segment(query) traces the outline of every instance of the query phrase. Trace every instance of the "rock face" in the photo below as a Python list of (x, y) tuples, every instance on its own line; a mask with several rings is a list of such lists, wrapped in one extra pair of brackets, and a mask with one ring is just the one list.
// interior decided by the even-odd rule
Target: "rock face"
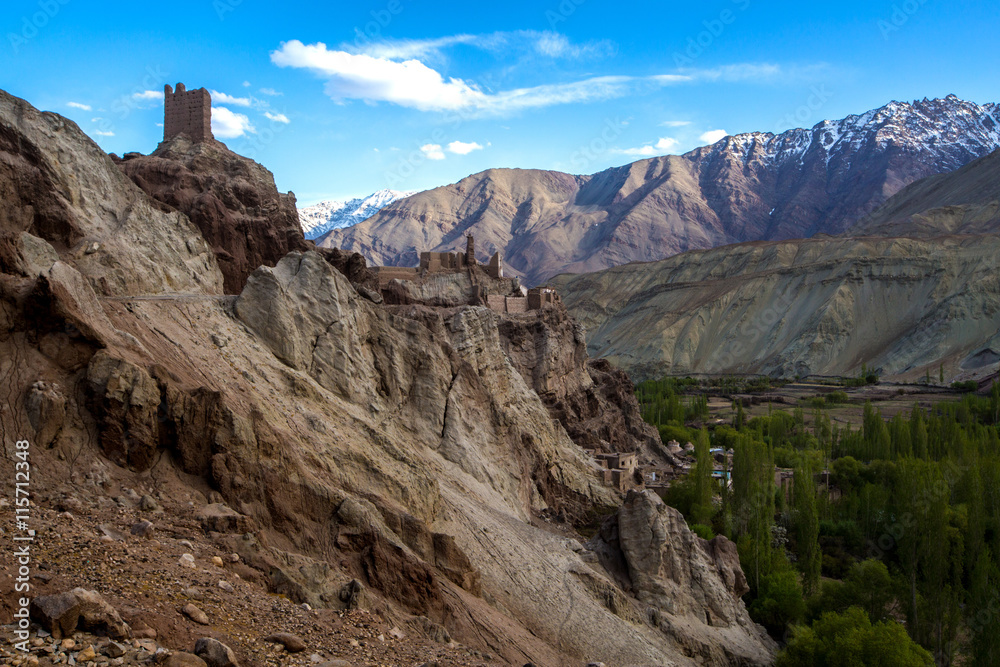
[(360, 224), (322, 236), (317, 244), (359, 252), (375, 265), (416, 266), (419, 251), (460, 251), (465, 233), (472, 233), (487, 256), (501, 249), (507, 271), (532, 287), (561, 272), (590, 272), (635, 261), (656, 261), (684, 251), (741, 242), (809, 237), (817, 233), (839, 234), (909, 183), (931, 175), (951, 171), (1000, 148), (1000, 113), (996, 104), (978, 105), (953, 97), (889, 105), (866, 113), (778, 134), (752, 133), (733, 136), (686, 154), (644, 160), (588, 176), (533, 170), (495, 169), (395, 202)]
[(196, 228), (183, 214), (163, 212), (120, 172), (108, 156), (70, 121), (56, 114), (39, 112), (29, 104), (0, 90), (0, 189), (0, 267), (5, 273), (47, 274), (58, 258), (66, 267), (59, 271), (63, 281), (76, 271), (87, 279), (80, 297), (89, 300), (91, 292), (101, 296), (150, 295), (179, 292), (221, 293), (222, 282), (212, 251)]
[[(15, 193), (29, 181), (50, 198), (47, 210), (70, 216), (79, 236), (61, 240), (42, 213), (18, 196), (1, 204), (0, 367), (10, 407), (0, 412), (3, 433), (44, 433), (48, 447), (32, 444), (33, 484), (77, 513), (108, 501), (113, 488), (160, 494), (157, 525), (167, 527), (167, 512), (213, 546), (211, 552), (180, 543), (169, 561), (190, 550), (195, 570), (211, 569), (208, 553), (239, 554), (223, 564), (240, 576), (239, 592), (258, 586), (299, 603), (424, 620), (406, 623), (407, 634), (459, 642), (513, 664), (568, 665), (599, 658), (611, 664), (694, 664), (679, 634), (665, 635), (580, 543), (532, 525), (547, 508), (573, 519), (619, 504), (621, 496), (599, 481), (595, 468), (535, 391), (535, 381), (567, 402), (593, 379), (572, 323), (553, 320), (553, 332), (524, 332), (544, 343), (541, 357), (524, 345), (507, 353), (498, 314), (478, 306), (377, 305), (318, 252), (295, 252), (253, 271), (237, 298), (223, 297), (215, 255), (184, 213), (163, 213), (71, 124), (6, 96), (0, 102), (0, 193)], [(199, 630), (171, 605), (170, 617), (193, 633)], [(206, 595), (211, 622), (228, 617)], [(193, 502), (210, 507), (198, 522)], [(13, 478), (13, 462), (5, 457), (0, 465)], [(143, 210), (142, 225), (125, 212)], [(726, 653), (728, 634), (713, 645)], [(119, 212), (119, 228), (107, 221), (112, 212)], [(560, 349), (565, 336), (575, 339), (571, 349)], [(573, 384), (558, 378), (570, 370)]]
[[(617, 573), (642, 604), (649, 605), (647, 612), (664, 633), (679, 636), (689, 655), (698, 656), (714, 664), (766, 664), (770, 659), (773, 643), (764, 630), (752, 622), (740, 598), (749, 589), (738, 559), (735, 544), (720, 535), (709, 542), (700, 538), (691, 531), (678, 511), (664, 504), (660, 498), (650, 491), (630, 491), (618, 513), (607, 520), (589, 546), (597, 553), (609, 571)], [(717, 642), (720, 637), (727, 637), (723, 650)]]
[(885, 375), (915, 379), (944, 362), (948, 375), (982, 368), (995, 359), (1000, 313), (997, 262), (1000, 240), (995, 236), (968, 237), (956, 236), (924, 240), (892, 238), (831, 239), (745, 244), (685, 254), (657, 263), (627, 265), (588, 275), (561, 276), (554, 281), (571, 313), (588, 327), (588, 350), (643, 380), (669, 373), (762, 373), (780, 376), (856, 373), (864, 363)]
[(309, 248), (299, 224), (294, 194), (277, 192), (272, 174), (258, 163), (229, 151), (222, 143), (212, 140), (191, 143), (187, 137), (179, 136), (162, 142), (149, 157), (131, 153), (119, 164), (124, 173), (155, 200), (187, 215), (197, 226), (212, 248), (224, 277), (226, 294), (238, 294), (249, 276), (259, 265), (272, 266), (289, 251), (303, 251)]
[(584, 329), (560, 306), (545, 310), (537, 316), (500, 318), (499, 326), (502, 344), (509, 359), (577, 444), (584, 448), (615, 452), (640, 451), (648, 456), (660, 457), (662, 444), (655, 430), (642, 420), (633, 385), (626, 374), (602, 360), (588, 360)]

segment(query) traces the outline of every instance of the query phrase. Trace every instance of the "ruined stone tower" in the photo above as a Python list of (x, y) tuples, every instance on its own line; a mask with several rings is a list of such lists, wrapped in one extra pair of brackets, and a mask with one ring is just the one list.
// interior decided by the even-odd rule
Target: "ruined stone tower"
[(209, 141), (214, 139), (211, 129), (211, 94), (204, 88), (187, 91), (183, 83), (178, 83), (174, 92), (169, 84), (165, 85), (164, 94), (164, 141), (170, 139), (180, 134), (184, 134), (193, 142)]
[(476, 266), (475, 245), (474, 238), (471, 234), (467, 236), (466, 261), (466, 266)]

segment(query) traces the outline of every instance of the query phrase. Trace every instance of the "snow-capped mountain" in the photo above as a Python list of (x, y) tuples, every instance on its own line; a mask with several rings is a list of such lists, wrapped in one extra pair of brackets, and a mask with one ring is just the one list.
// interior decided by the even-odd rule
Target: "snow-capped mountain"
[(495, 169), (473, 175), (455, 184), (424, 192), (388, 206), (360, 225), (329, 233), (322, 244), (362, 253), (374, 264), (412, 266), (418, 261), (415, 250), (458, 251), (466, 233), (472, 234), (484, 250), (503, 250), (505, 269), (528, 285), (538, 284), (561, 272), (585, 273), (634, 261), (655, 261), (681, 252), (743, 242), (807, 238), (819, 233), (840, 235), (908, 184), (935, 174), (949, 172), (1000, 149), (1000, 109), (997, 104), (978, 104), (950, 96), (940, 99), (890, 103), (867, 112), (780, 133), (754, 132), (730, 136), (682, 155), (656, 157), (582, 176), (549, 171)]
[(754, 159), (780, 165), (793, 161), (803, 162), (811, 151), (823, 154), (826, 163), (861, 153), (867, 148), (883, 151), (896, 147), (932, 155), (938, 172), (952, 171), (1000, 147), (1000, 104), (981, 105), (950, 95), (943, 99), (925, 100), (908, 103), (894, 101), (880, 108), (839, 120), (824, 120), (810, 129), (793, 129), (780, 134), (753, 132), (727, 137), (708, 147), (697, 149), (693, 154), (735, 153), (746, 163)]
[(386, 206), (400, 199), (413, 195), (415, 191), (406, 192), (384, 189), (367, 196), (344, 201), (332, 200), (324, 201), (309, 207), (298, 209), (299, 219), (306, 239), (316, 239), (333, 229), (350, 227), (370, 217)]

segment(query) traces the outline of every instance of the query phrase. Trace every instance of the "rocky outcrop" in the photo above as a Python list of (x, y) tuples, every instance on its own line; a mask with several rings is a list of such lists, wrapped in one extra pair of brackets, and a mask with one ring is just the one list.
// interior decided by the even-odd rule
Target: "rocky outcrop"
[(503, 347), (510, 361), (547, 406), (551, 415), (560, 422), (574, 441), (583, 448), (614, 452), (639, 451), (647, 456), (661, 458), (661, 442), (655, 430), (642, 420), (632, 383), (624, 372), (613, 368), (605, 361), (588, 359), (584, 329), (560, 306), (526, 316), (509, 316), (500, 319), (499, 326)]
[[(47, 226), (30, 223), (9, 231), (0, 290), (0, 368), (8, 408), (0, 412), (3, 432), (51, 437), (48, 447), (32, 446), (32, 486), (63, 513), (106, 507), (109, 520), (87, 538), (110, 549), (138, 549), (172, 568), (167, 581), (208, 571), (234, 605), (256, 587), (311, 605), (391, 617), (409, 632), (444, 642), (448, 638), (509, 664), (567, 665), (598, 658), (617, 664), (693, 664), (677, 635), (665, 635), (644, 615), (641, 604), (613, 581), (580, 543), (532, 524), (548, 508), (573, 520), (617, 505), (621, 496), (599, 482), (594, 468), (505, 352), (497, 313), (475, 306), (380, 305), (361, 295), (344, 275), (316, 252), (292, 252), (270, 267), (256, 267), (237, 298), (222, 297), (215, 257), (185, 215), (160, 211), (85, 140), (45, 134), (55, 120), (23, 106), (11, 122), (0, 104), (0, 116), (15, 135), (7, 147), (28, 146), (53, 181), (73, 184), (78, 161), (88, 161), (79, 178), (114, 183), (103, 202), (132, 201), (149, 215), (142, 226), (122, 217), (125, 243), (110, 231), (91, 255), (76, 253), (91, 246), (60, 244)], [(86, 234), (106, 223), (88, 207), (105, 193), (84, 188), (63, 210), (82, 216), (73, 223)], [(156, 541), (169, 547), (168, 557), (127, 527), (139, 511), (156, 509)], [(86, 575), (117, 590), (119, 571), (109, 559)], [(208, 597), (196, 603), (215, 625), (232, 616)], [(198, 629), (178, 611), (193, 601), (171, 598), (168, 623)], [(129, 615), (152, 627), (158, 609), (129, 609)], [(0, 191), (13, 192), (17, 172), (0, 170)], [(22, 201), (3, 220), (34, 221)], [(200, 260), (215, 278), (194, 280), (188, 270)], [(74, 519), (52, 512), (51, 519), (70, 523), (45, 533), (53, 542)], [(13, 478), (13, 460), (1, 458), (0, 469)], [(172, 647), (191, 648), (201, 631)], [(310, 616), (305, 629), (334, 617)], [(550, 341), (574, 333), (566, 323)], [(581, 383), (590, 375), (585, 368), (573, 370)], [(296, 628), (267, 627), (260, 636)], [(132, 515), (123, 524), (116, 507)], [(254, 619), (272, 615), (257, 608)], [(6, 160), (27, 159), (15, 151)]]
[(289, 251), (303, 251), (312, 246), (304, 240), (293, 193), (278, 193), (272, 174), (260, 164), (232, 152), (218, 141), (192, 142), (182, 135), (162, 142), (149, 157), (130, 152), (118, 163), (123, 172), (153, 199), (165, 205), (164, 210), (177, 210), (188, 216), (212, 248), (224, 277), (224, 289), (227, 294), (239, 294), (248, 276), (260, 265), (272, 266)]
[[(7, 273), (33, 276), (50, 266), (56, 252), (60, 260), (82, 274), (98, 296), (147, 295), (193, 291), (208, 294), (221, 293), (222, 282), (213, 254), (197, 229), (183, 214), (163, 212), (123, 175), (108, 156), (71, 121), (55, 114), (39, 112), (26, 102), (0, 91), (0, 205), (0, 269)], [(21, 236), (26, 232), (42, 242)]]
[(326, 234), (316, 244), (359, 252), (375, 265), (416, 266), (419, 251), (461, 251), (466, 233), (474, 235), (486, 256), (501, 250), (507, 272), (533, 287), (562, 272), (584, 273), (637, 261), (656, 261), (681, 252), (749, 241), (780, 240), (841, 233), (903, 187), (925, 177), (954, 170), (1000, 147), (997, 105), (979, 105), (950, 96), (944, 99), (889, 104), (866, 113), (777, 134), (756, 132), (732, 136), (680, 156), (662, 156), (583, 176), (541, 170), (493, 169), (393, 203), (362, 223)]
[(761, 373), (788, 378), (813, 374), (856, 374), (864, 364), (886, 376), (915, 379), (944, 365), (947, 377), (983, 371), (999, 357), (1000, 306), (996, 261), (1000, 240), (994, 235), (926, 239), (884, 238), (835, 239), (826, 238), (763, 244), (744, 244), (684, 254), (656, 263), (627, 265), (588, 275), (561, 276), (552, 281), (570, 312), (587, 327), (589, 353), (604, 358), (639, 380), (689, 373), (730, 374)]
[(657, 495), (648, 491), (630, 491), (618, 513), (606, 521), (590, 544), (608, 570), (622, 578), (639, 601), (649, 606), (647, 614), (663, 632), (679, 637), (690, 655), (700, 657), (714, 664), (769, 664), (774, 645), (763, 628), (753, 624), (740, 597), (749, 590), (734, 544), (721, 535), (708, 542), (694, 534), (678, 511), (664, 504)]

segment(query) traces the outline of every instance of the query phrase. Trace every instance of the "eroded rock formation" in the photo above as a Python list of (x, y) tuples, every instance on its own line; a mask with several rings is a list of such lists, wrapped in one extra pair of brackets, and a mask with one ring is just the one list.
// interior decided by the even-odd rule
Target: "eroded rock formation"
[[(110, 501), (106, 495), (126, 486), (144, 489), (137, 506), (156, 507), (151, 492), (214, 549), (238, 556), (231, 566), (244, 583), (320, 607), (358, 608), (406, 619), (408, 630), (438, 641), (448, 637), (511, 663), (559, 665), (594, 659), (616, 664), (694, 664), (689, 646), (704, 646), (698, 616), (677, 616), (676, 632), (664, 634), (664, 616), (650, 616), (579, 541), (536, 527), (538, 512), (553, 508), (570, 519), (619, 504), (621, 497), (599, 481), (592, 464), (538, 395), (534, 383), (566, 401), (593, 385), (570, 320), (552, 321), (553, 332), (533, 331), (529, 336), (549, 340), (546, 362), (506, 349), (497, 314), (484, 307), (376, 304), (317, 252), (291, 252), (270, 266), (255, 267), (237, 298), (222, 296), (222, 270), (202, 233), (185, 214), (156, 207), (74, 124), (0, 94), (0, 193), (20, 193), (0, 206), (3, 270), (0, 282), (0, 371), (9, 409), (0, 412), (3, 433), (34, 436), (36, 503), (79, 512)], [(742, 647), (760, 642), (754, 628), (732, 625), (732, 633), (713, 640), (708, 654), (750, 664), (766, 662), (767, 646), (754, 653)], [(717, 567), (704, 569), (720, 589), (728, 575)], [(192, 188), (185, 166), (164, 168)], [(120, 534), (111, 526), (101, 533), (114, 543)], [(563, 336), (573, 337), (572, 350), (561, 350)], [(564, 371), (572, 372), (573, 384), (558, 379)], [(10, 458), (0, 464), (12, 476)]]
[(225, 294), (239, 294), (249, 274), (262, 265), (272, 266), (289, 251), (303, 251), (312, 246), (305, 241), (299, 222), (294, 194), (278, 192), (272, 174), (260, 164), (230, 151), (222, 143), (213, 140), (193, 141), (185, 136), (176, 136), (161, 143), (150, 156), (128, 153), (119, 164), (126, 175), (155, 200), (188, 216), (211, 246), (224, 277)]

